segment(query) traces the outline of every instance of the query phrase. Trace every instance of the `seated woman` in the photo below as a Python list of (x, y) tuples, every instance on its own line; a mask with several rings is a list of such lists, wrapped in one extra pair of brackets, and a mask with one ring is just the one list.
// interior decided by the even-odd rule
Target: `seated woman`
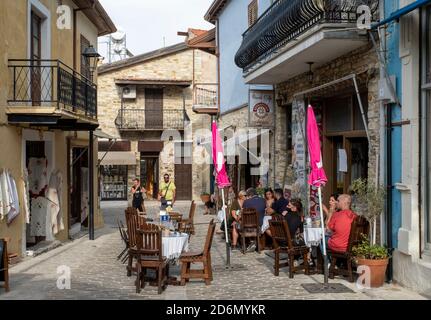
[(232, 250), (240, 250), (238, 243), (239, 233), (238, 231), (240, 228), (241, 211), (243, 207), (244, 202), (246, 199), (246, 193), (245, 191), (241, 191), (238, 195), (238, 199), (234, 200), (230, 209), (231, 216), (229, 217), (230, 219), (230, 224), (232, 227)]
[(339, 194), (333, 194), (330, 196), (329, 205), (329, 209), (324, 205), (323, 204), (323, 209), (325, 217), (325, 225), (326, 227), (329, 223), (333, 214), (338, 210), (337, 207)]
[[(290, 200), (286, 210), (281, 213), (281, 214), (287, 222), (289, 227), (289, 231), (291, 236), (292, 241), (295, 246), (304, 245), (303, 236), (304, 229), (303, 226), (302, 215), (303, 207), (302, 203), (300, 199), (294, 199)], [(271, 235), (269, 228), (266, 232), (270, 237)]]

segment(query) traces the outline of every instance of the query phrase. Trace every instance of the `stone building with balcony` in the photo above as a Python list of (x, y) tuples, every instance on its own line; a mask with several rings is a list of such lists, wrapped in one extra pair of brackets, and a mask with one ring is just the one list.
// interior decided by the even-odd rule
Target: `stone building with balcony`
[(186, 200), (199, 199), (201, 192), (210, 190), (210, 163), (208, 150), (198, 145), (200, 138), (207, 135), (210, 129), (211, 119), (209, 115), (201, 115), (193, 112), (193, 107), (199, 105), (214, 108), (217, 104), (216, 91), (211, 87), (216, 83), (215, 58), (211, 53), (188, 47), (184, 42), (117, 62), (100, 66), (98, 71), (99, 77), (99, 121), (104, 132), (115, 138), (113, 142), (99, 141), (99, 157), (101, 161), (102, 179), (102, 200), (131, 200), (130, 189), (134, 178), (140, 178), (142, 185), (147, 189), (147, 199), (157, 199), (158, 187), (165, 173), (170, 174), (177, 187), (177, 200)]
[(117, 31), (114, 24), (98, 1), (80, 0), (66, 0), (61, 3), (53, 0), (18, 0), (0, 2), (0, 28), (2, 32), (0, 39), (0, 136), (0, 171), (9, 173), (17, 187), (8, 188), (17, 192), (12, 208), (4, 201), (0, 225), (0, 238), (10, 238), (10, 251), (19, 255), (67, 239), (75, 232), (86, 230), (93, 236), (94, 228), (103, 224), (98, 204), (98, 191), (91, 182), (97, 181), (97, 171), (93, 170), (97, 164), (97, 139), (95, 131), (98, 126), (97, 109), (97, 92), (92, 65), (97, 62), (84, 53), (92, 46), (96, 50), (98, 37)]
[[(378, 97), (379, 66), (376, 51), (371, 42), (367, 31), (358, 28), (362, 12), (358, 13), (358, 5), (367, 4), (371, 21), (378, 19), (378, 1), (350, 1), (341, 6), (339, 1), (278, 0), (274, 2), (250, 24), (249, 28), (244, 31), (242, 42), (235, 55), (235, 64), (242, 69), (244, 82), (249, 85), (272, 84), (275, 88), (276, 101), (279, 106), (276, 113), (276, 169), (275, 184), (291, 188), (293, 192), (304, 193), (298, 187), (306, 184), (306, 149), (304, 145), (306, 138), (300, 129), (305, 123), (305, 111), (309, 103), (313, 106), (319, 122), (322, 138), (324, 165), (329, 181), (324, 190), (325, 200), (333, 193), (348, 193), (352, 182), (358, 178), (380, 179), (377, 171), (380, 152), (380, 104)], [(294, 181), (288, 181), (286, 172), (289, 165), (293, 166), (296, 176)], [(316, 202), (311, 191), (311, 197), (304, 196), (304, 201), (309, 202), (312, 212)]]

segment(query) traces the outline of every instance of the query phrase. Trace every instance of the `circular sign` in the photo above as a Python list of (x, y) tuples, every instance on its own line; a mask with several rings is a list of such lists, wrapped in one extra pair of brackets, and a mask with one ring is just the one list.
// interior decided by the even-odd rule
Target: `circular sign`
[(270, 112), (270, 108), (267, 104), (263, 103), (259, 103), (254, 106), (253, 111), (258, 118), (262, 119), (266, 117)]

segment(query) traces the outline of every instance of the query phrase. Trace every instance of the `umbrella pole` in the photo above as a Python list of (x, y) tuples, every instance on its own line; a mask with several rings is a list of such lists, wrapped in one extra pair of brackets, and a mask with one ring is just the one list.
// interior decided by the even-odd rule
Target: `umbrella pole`
[(321, 187), (318, 187), (319, 206), (320, 212), (321, 223), (322, 237), (323, 250), (324, 264), (324, 281), (325, 285), (328, 284), (328, 263), (326, 245), (325, 226), (323, 212), (322, 202), (322, 198)]
[(228, 234), (228, 225), (226, 209), (225, 200), (224, 188), (221, 188), (222, 194), (222, 199), (224, 215), (225, 226), (225, 230), (226, 248), (226, 266), (229, 267), (230, 267), (230, 248)]

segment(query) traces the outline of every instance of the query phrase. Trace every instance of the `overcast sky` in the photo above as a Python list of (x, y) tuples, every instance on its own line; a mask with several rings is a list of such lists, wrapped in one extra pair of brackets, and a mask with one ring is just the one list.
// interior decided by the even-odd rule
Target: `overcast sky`
[[(99, 0), (114, 22), (118, 29), (125, 31), (127, 35), (127, 48), (135, 55), (154, 50), (163, 47), (165, 37), (165, 45), (167, 46), (184, 41), (184, 37), (176, 35), (178, 31), (186, 31), (190, 27), (201, 29), (209, 29), (214, 26), (206, 22), (203, 17), (213, 1), (214, 0), (111, 0)], [(99, 50), (101, 55), (107, 56), (107, 46), (103, 44), (104, 38), (99, 38)]]

